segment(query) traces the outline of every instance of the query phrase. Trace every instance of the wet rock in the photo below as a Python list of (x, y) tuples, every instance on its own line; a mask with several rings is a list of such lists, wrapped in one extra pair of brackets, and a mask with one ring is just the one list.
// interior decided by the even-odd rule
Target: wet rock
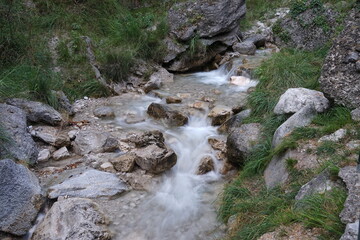
[(252, 110), (248, 109), (243, 111), (235, 115), (221, 125), (218, 129), (219, 132), (222, 133), (230, 133), (233, 129), (241, 126), (244, 119), (250, 116)]
[(351, 114), (352, 120), (356, 121), (360, 121), (360, 108), (357, 108), (353, 110), (352, 109)]
[(134, 168), (137, 157), (138, 158), (136, 154), (134, 153), (126, 153), (122, 155), (120, 155), (120, 156), (110, 160), (116, 170), (116, 171), (125, 172), (132, 172)]
[(324, 64), (322, 68), (322, 72), (319, 80), (322, 90), (326, 95), (335, 100), (335, 103), (353, 108), (360, 107), (360, 97), (359, 93), (360, 85), (360, 74), (356, 70), (356, 62), (347, 62), (345, 61), (348, 56), (349, 52), (354, 52), (360, 35), (358, 28), (360, 25), (359, 13), (357, 9), (353, 9), (349, 13), (344, 25), (344, 29), (335, 40), (327, 56), (324, 61)]
[(276, 187), (278, 185), (284, 184), (287, 181), (289, 177), (289, 173), (287, 169), (286, 159), (288, 159), (288, 158), (287, 154), (280, 154), (282, 155), (274, 156), (267, 167), (264, 172), (264, 176), (266, 187), (269, 189)]
[[(313, 50), (321, 47), (331, 40), (335, 33), (335, 29), (337, 25), (336, 18), (338, 14), (335, 11), (328, 7), (318, 7), (318, 5), (310, 6), (310, 2), (303, 2), (307, 5), (303, 11), (294, 16), (291, 12), (277, 22), (272, 28), (274, 35), (276, 45), (283, 47), (291, 47), (306, 50)], [(320, 18), (323, 24), (315, 24)]]
[(166, 123), (171, 126), (182, 126), (188, 123), (188, 117), (178, 111), (174, 110), (173, 110), (169, 107), (165, 105), (156, 103), (153, 103), (148, 107), (147, 112), (150, 116), (156, 119), (161, 119), (165, 120)]
[(58, 129), (54, 127), (48, 126), (37, 126), (32, 128), (31, 133), (32, 136), (37, 138), (41, 140), (46, 143), (59, 148), (65, 146), (69, 146), (71, 143), (70, 139), (67, 133), (63, 132)]
[(43, 103), (31, 101), (23, 99), (19, 99), (15, 98), (14, 99), (10, 99), (6, 100), (7, 104), (15, 106), (19, 108), (20, 108), (26, 112), (26, 116), (29, 121), (39, 123), (45, 123), (51, 125), (60, 125), (63, 121), (63, 119), (60, 113), (58, 112), (53, 108)]
[(170, 97), (166, 97), (166, 103), (168, 104), (172, 104), (181, 103), (182, 101), (182, 99), (178, 97), (174, 96), (168, 96)]
[(59, 149), (54, 152), (52, 156), (54, 160), (61, 160), (70, 156), (70, 154), (67, 148), (65, 147), (63, 147)]
[(232, 109), (226, 106), (223, 106), (220, 105), (216, 106), (209, 112), (208, 117), (211, 118), (212, 124), (214, 126), (223, 124), (226, 121), (231, 117), (232, 113)]
[(318, 141), (319, 142), (329, 141), (338, 142), (345, 138), (346, 134), (347, 134), (347, 130), (345, 129), (340, 129), (338, 130), (333, 133), (332, 134), (321, 137)]
[(348, 166), (341, 169), (340, 168), (339, 176), (345, 183), (348, 191), (348, 195), (344, 205), (344, 208), (340, 214), (341, 221), (346, 224), (349, 223), (353, 223), (359, 219), (360, 215), (360, 184), (359, 186), (360, 173), (358, 172), (357, 171), (356, 167), (350, 166)]
[(127, 186), (120, 180), (119, 180), (115, 174), (100, 171), (91, 169), (80, 175), (70, 178), (59, 184), (50, 187), (49, 190), (48, 196), (51, 200), (57, 198), (61, 196), (78, 197), (89, 198), (110, 197), (114, 196), (123, 192), (127, 190)]
[(105, 142), (103, 146), (102, 147), (102, 151), (105, 152), (113, 152), (119, 149), (119, 143), (117, 139), (112, 137), (108, 137)]
[(44, 162), (48, 160), (49, 160), (51, 154), (49, 150), (50, 149), (44, 149), (40, 151), (39, 150), (38, 158), (38, 162)]
[(254, 81), (253, 81), (249, 78), (242, 76), (232, 76), (230, 79), (230, 83), (234, 85), (241, 86), (247, 86), (252, 85)]
[(9, 141), (2, 141), (0, 148), (0, 156), (5, 157), (10, 155), (15, 159), (27, 162), (32, 164), (37, 161), (38, 154), (38, 150), (35, 143), (30, 135), (27, 131), (26, 118), (25, 112), (18, 108), (10, 105), (4, 104), (0, 104), (0, 122), (4, 128), (5, 136), (9, 138)]
[(245, 42), (236, 43), (232, 46), (233, 50), (241, 54), (252, 55), (254, 55), (256, 51), (256, 47), (254, 43), (250, 41), (243, 41)]
[(288, 119), (281, 125), (278, 128), (275, 132), (272, 141), (272, 146), (275, 147), (279, 144), (280, 144), (284, 137), (290, 134), (295, 128), (302, 127), (309, 125), (314, 117), (316, 116), (316, 111), (313, 105), (309, 104), (311, 105), (307, 105), (293, 115)]
[(64, 199), (54, 203), (42, 222), (40, 223), (31, 239), (34, 240), (45, 240), (54, 239), (52, 240), (68, 239), (87, 240), (92, 239), (111, 240), (111, 235), (105, 224), (107, 223), (103, 213), (99, 209), (99, 207), (96, 203), (89, 199), (79, 198), (71, 198), (69, 199)]
[(304, 88), (289, 88), (280, 98), (277, 104), (274, 109), (274, 114), (279, 114), (296, 113), (305, 106), (309, 104), (313, 104), (316, 111), (319, 112), (324, 112), (329, 106), (329, 102), (327, 98), (325, 98), (323, 93), (321, 92)]
[(210, 138), (209, 137), (208, 142), (213, 149), (216, 150), (222, 151), (225, 152), (226, 150), (226, 142), (220, 139), (216, 138)]
[(16, 163), (9, 159), (0, 160), (0, 177), (1, 175), (0, 184), (0, 231), (9, 233), (20, 236), (26, 234), (28, 230), (32, 227), (32, 222), (36, 217), (43, 202), (40, 185), (38, 180), (35, 175), (22, 165)]
[(106, 143), (108, 138), (112, 138), (111, 137), (108, 133), (103, 132), (87, 131), (80, 131), (77, 135), (73, 143), (73, 149), (76, 154), (80, 155), (84, 155), (90, 153), (97, 153), (104, 152), (104, 147)]
[(205, 111), (209, 109), (210, 105), (208, 102), (198, 101), (195, 102), (191, 104), (189, 104), (189, 107), (200, 110)]
[(241, 165), (244, 163), (245, 159), (250, 153), (254, 146), (259, 142), (261, 134), (261, 125), (256, 123), (249, 124), (244, 124), (238, 128), (235, 128), (229, 135), (227, 139), (226, 145), (227, 149), (227, 157), (228, 161), (236, 165)]
[(100, 106), (102, 107), (98, 107), (94, 109), (93, 114), (97, 117), (102, 118), (106, 118), (115, 117), (115, 114), (112, 108), (107, 106)]
[(171, 168), (175, 165), (177, 161), (177, 157), (174, 151), (168, 148), (163, 148), (158, 146), (154, 144), (150, 145), (134, 151), (137, 156), (136, 161), (137, 165), (142, 169), (155, 174), (161, 173)]
[(202, 175), (214, 170), (215, 168), (213, 159), (209, 156), (207, 156), (201, 159), (196, 175)]
[(331, 179), (331, 176), (328, 170), (325, 170), (325, 171), (316, 176), (310, 181), (301, 187), (301, 188), (295, 197), (295, 200), (301, 200), (307, 197), (317, 193), (322, 194), (336, 187), (341, 187), (341, 183), (335, 182)]
[(357, 222), (352, 223), (348, 223), (346, 226), (345, 232), (344, 233), (341, 237), (340, 240), (356, 240), (358, 239), (359, 225), (359, 220), (355, 221)]

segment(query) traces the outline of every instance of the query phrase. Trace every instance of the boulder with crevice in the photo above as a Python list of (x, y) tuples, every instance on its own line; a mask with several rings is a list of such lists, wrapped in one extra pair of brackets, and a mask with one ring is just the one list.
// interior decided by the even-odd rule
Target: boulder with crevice
[(28, 230), (32, 227), (32, 223), (35, 219), (44, 201), (38, 179), (38, 178), (24, 166), (20, 164), (17, 164), (13, 161), (9, 159), (5, 159), (0, 161), (0, 231), (9, 233), (20, 236), (26, 234)]
[(31, 101), (23, 99), (14, 98), (12, 99), (8, 99), (6, 102), (7, 104), (15, 106), (25, 111), (26, 113), (27, 120), (31, 122), (42, 123), (43, 123), (55, 126), (60, 125), (63, 121), (63, 119), (60, 113), (50, 106), (46, 104), (39, 102)]
[(36, 229), (31, 239), (34, 240), (45, 240), (54, 239), (52, 240), (69, 239), (85, 240), (94, 239), (109, 240), (113, 237), (106, 225), (107, 223), (105, 216), (100, 210), (99, 206), (93, 200), (82, 198), (72, 198), (68, 199), (64, 199), (54, 203), (50, 210), (48, 211), (43, 220)]
[(227, 157), (228, 161), (236, 165), (242, 165), (247, 157), (251, 152), (251, 151), (257, 143), (259, 143), (261, 135), (261, 125), (257, 123), (252, 123), (248, 124), (244, 124), (239, 127), (234, 129), (229, 135), (227, 139), (226, 145), (227, 149)]
[(10, 156), (15, 159), (27, 162), (31, 164), (36, 163), (38, 155), (38, 150), (36, 145), (33, 139), (30, 134), (27, 130), (26, 118), (26, 114), (24, 111), (17, 107), (5, 104), (0, 104), (0, 122), (2, 126), (3, 130), (3, 136), (6, 140), (1, 142), (0, 149), (0, 157), (6, 157)]
[(322, 92), (304, 88), (290, 88), (283, 94), (282, 94), (279, 100), (274, 109), (274, 114), (281, 114), (296, 113), (304, 107), (309, 104), (313, 104), (316, 111), (320, 113), (323, 112), (329, 108), (329, 102)]

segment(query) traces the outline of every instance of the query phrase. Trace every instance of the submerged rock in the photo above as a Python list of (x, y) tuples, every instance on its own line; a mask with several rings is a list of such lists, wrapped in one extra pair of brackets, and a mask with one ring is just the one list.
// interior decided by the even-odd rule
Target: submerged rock
[(26, 112), (27, 119), (32, 122), (41, 123), (45, 123), (51, 125), (60, 125), (63, 121), (61, 114), (51, 107), (50, 106), (40, 102), (36, 102), (23, 99), (19, 99), (15, 98), (14, 99), (10, 99), (6, 100), (7, 104), (12, 105), (18, 107), (22, 109)]
[(30, 134), (27, 130), (26, 119), (26, 115), (24, 111), (17, 107), (5, 104), (0, 104), (0, 122), (4, 129), (2, 134), (4, 134), (3, 138), (8, 138), (8, 141), (2, 141), (0, 147), (0, 157), (6, 157), (10, 156), (15, 159), (27, 162), (31, 164), (36, 163), (38, 155), (38, 150), (36, 145)]
[(212, 158), (213, 157), (207, 156), (201, 159), (201, 160), (196, 174), (201, 175), (202, 175), (214, 170), (215, 169), (214, 162)]
[(106, 220), (104, 214), (99, 209), (99, 207), (96, 203), (89, 199), (79, 198), (70, 198), (55, 202), (42, 221), (37, 228), (31, 239), (34, 240), (62, 240), (66, 239), (87, 240), (93, 239), (106, 240), (111, 240), (111, 234), (106, 226)]
[(127, 186), (120, 180), (119, 180), (115, 174), (100, 171), (91, 169), (82, 174), (68, 179), (61, 183), (50, 187), (48, 197), (51, 199), (57, 198), (61, 196), (79, 197), (88, 198), (111, 197), (121, 193), (127, 190)]
[(22, 165), (16, 163), (8, 158), (4, 160), (0, 160), (0, 231), (6, 232), (20, 236), (26, 234), (28, 230), (32, 227), (32, 222), (34, 221), (43, 202), (43, 197), (41, 193), (41, 188), (38, 180), (35, 175)]
[(227, 149), (227, 157), (228, 161), (236, 165), (241, 165), (244, 163), (245, 159), (250, 153), (254, 146), (259, 142), (261, 134), (261, 125), (257, 123), (253, 123), (249, 124), (244, 124), (238, 128), (235, 128), (229, 135), (227, 139), (226, 145)]

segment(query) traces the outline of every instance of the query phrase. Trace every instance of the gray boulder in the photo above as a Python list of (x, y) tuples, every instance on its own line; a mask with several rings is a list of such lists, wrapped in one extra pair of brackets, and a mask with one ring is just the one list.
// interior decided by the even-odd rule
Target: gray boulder
[(355, 221), (357, 222), (352, 223), (348, 223), (346, 226), (345, 232), (344, 233), (341, 237), (340, 240), (356, 240), (358, 239), (359, 225), (359, 220)]
[(98, 107), (94, 109), (93, 114), (97, 117), (102, 118), (106, 118), (115, 117), (115, 114), (112, 108), (107, 106), (100, 106), (102, 107)]
[(77, 198), (70, 198), (55, 202), (42, 221), (37, 228), (31, 239), (34, 240), (63, 240), (67, 239), (86, 240), (94, 239), (109, 240), (111, 239), (111, 234), (106, 226), (106, 220), (104, 214), (99, 210), (99, 206), (96, 203), (89, 199)]
[(269, 189), (276, 187), (278, 185), (284, 184), (288, 179), (289, 177), (289, 171), (288, 173), (286, 161), (289, 158), (287, 153), (285, 153), (280, 155), (274, 156), (268, 165), (264, 172), (264, 176), (266, 187)]
[(177, 156), (174, 151), (168, 148), (166, 148), (160, 147), (154, 144), (147, 146), (134, 151), (137, 156), (136, 161), (137, 165), (142, 169), (155, 174), (161, 173), (171, 168), (176, 164), (177, 160)]
[[(90, 153), (99, 153), (107, 151), (109, 151), (109, 149), (113, 150), (114, 148), (114, 144), (116, 144), (117, 143), (110, 139), (113, 139), (110, 134), (104, 132), (86, 131), (80, 131), (76, 136), (76, 137), (73, 143), (73, 149), (76, 154), (80, 155), (84, 155)], [(113, 145), (110, 149), (109, 145)]]
[(63, 132), (58, 130), (60, 129), (54, 127), (48, 126), (36, 126), (32, 128), (31, 132), (30, 132), (32, 136), (41, 140), (44, 142), (59, 148), (64, 146), (68, 146), (71, 144), (70, 137), (69, 137), (67, 132)]
[(323, 93), (321, 92), (304, 88), (290, 88), (283, 94), (282, 94), (277, 104), (274, 109), (274, 114), (280, 114), (295, 113), (302, 109), (305, 106), (309, 104), (313, 104), (316, 111), (319, 112), (324, 112), (329, 106), (329, 102), (327, 98), (325, 98)]
[(89, 198), (110, 197), (114, 196), (123, 192), (127, 190), (127, 186), (114, 174), (91, 169), (80, 175), (72, 177), (59, 184), (50, 187), (49, 190), (48, 196), (51, 200), (57, 198), (61, 196), (78, 197)]
[(181, 113), (181, 112), (171, 109), (170, 107), (163, 104), (153, 103), (151, 103), (148, 108), (147, 111), (148, 115), (156, 119), (161, 119), (165, 121), (165, 123), (171, 126), (182, 126), (188, 123), (188, 117)]
[(344, 208), (340, 214), (341, 221), (344, 223), (353, 223), (359, 219), (360, 215), (360, 186), (359, 184), (360, 174), (357, 170), (356, 167), (351, 166), (347, 166), (347, 167), (342, 168), (339, 173), (339, 177), (345, 182), (347, 190), (348, 190), (348, 195), (344, 205)]
[(303, 12), (295, 13), (292, 11), (285, 17), (279, 20), (273, 27), (273, 31), (276, 45), (286, 47), (290, 47), (308, 50), (313, 50), (324, 46), (334, 35), (337, 24), (336, 19), (338, 14), (330, 8), (323, 6), (310, 7), (310, 1), (307, 2), (304, 2), (306, 5)]
[(244, 124), (237, 128), (232, 131), (229, 135), (227, 139), (226, 145), (227, 149), (227, 157), (228, 161), (236, 165), (242, 165), (247, 157), (250, 153), (254, 146), (259, 142), (261, 135), (261, 125), (257, 123), (251, 123), (249, 124)]
[(63, 121), (63, 119), (60, 113), (50, 106), (40, 102), (36, 102), (23, 99), (19, 99), (15, 98), (13, 99), (8, 99), (6, 102), (7, 104), (15, 106), (19, 108), (20, 108), (26, 112), (27, 119), (32, 122), (41, 123), (39, 122), (45, 123), (51, 125), (60, 125)]
[(253, 35), (245, 39), (246, 42), (252, 42), (256, 47), (257, 48), (265, 47), (266, 40), (266, 36), (261, 34), (256, 34), (254, 35)]
[(351, 114), (352, 120), (356, 121), (360, 121), (360, 107), (358, 108), (357, 108), (351, 111)]
[(356, 69), (356, 62), (346, 61), (349, 52), (353, 52), (356, 51), (357, 42), (360, 37), (360, 32), (358, 26), (360, 26), (360, 19), (358, 10), (355, 9), (350, 12), (345, 24), (344, 29), (335, 40), (324, 62), (320, 79), (319, 80), (323, 92), (333, 99), (339, 104), (354, 108), (360, 107), (360, 74)]
[(288, 119), (281, 125), (278, 128), (275, 132), (272, 141), (272, 146), (275, 147), (283, 140), (283, 138), (290, 134), (295, 128), (302, 127), (309, 125), (314, 117), (316, 116), (316, 111), (313, 105), (309, 104), (304, 107), (293, 115)]
[(250, 55), (254, 55), (256, 51), (256, 47), (254, 43), (250, 41), (245, 41), (243, 42), (235, 43), (232, 47), (234, 51), (239, 53), (242, 54)]
[(59, 105), (59, 107), (67, 112), (70, 116), (75, 114), (73, 113), (75, 113), (72, 105), (67, 97), (63, 91), (52, 91), (52, 92), (57, 98)]
[(17, 107), (5, 104), (0, 104), (0, 123), (1, 123), (6, 135), (9, 139), (9, 141), (2, 142), (0, 146), (0, 156), (3, 157), (10, 156), (18, 160), (25, 161), (31, 164), (36, 163), (38, 155), (38, 150), (35, 143), (32, 138), (30, 134), (27, 130), (26, 119), (26, 113)]
[(0, 160), (0, 231), (6, 232), (20, 236), (26, 234), (28, 230), (32, 227), (32, 222), (36, 217), (40, 209), (43, 202), (40, 185), (38, 180), (35, 175), (22, 165), (16, 163), (8, 158), (4, 160)]

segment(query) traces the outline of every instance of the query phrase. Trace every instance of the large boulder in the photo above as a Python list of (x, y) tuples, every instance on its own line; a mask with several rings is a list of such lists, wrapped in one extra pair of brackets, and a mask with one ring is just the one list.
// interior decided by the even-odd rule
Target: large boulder
[(89, 199), (77, 198), (70, 198), (55, 202), (42, 221), (37, 228), (31, 239), (34, 240), (62, 240), (67, 239), (88, 240), (92, 239), (107, 240), (111, 240), (111, 234), (105, 225), (106, 221), (104, 214), (99, 209), (99, 207), (96, 203)]
[(171, 126), (182, 126), (188, 123), (188, 117), (181, 113), (181, 112), (171, 109), (170, 107), (163, 104), (155, 103), (151, 103), (147, 109), (147, 113), (152, 117), (156, 119), (161, 119), (165, 121), (165, 123)]
[(284, 184), (288, 179), (289, 177), (289, 173), (287, 167), (286, 160), (289, 158), (287, 153), (285, 153), (280, 155), (274, 156), (266, 168), (264, 172), (264, 176), (266, 187), (269, 189), (276, 187), (278, 185)]
[(38, 180), (35, 175), (22, 165), (16, 163), (8, 158), (4, 160), (0, 160), (0, 231), (7, 232), (16, 235), (24, 235), (32, 227), (32, 223), (35, 219), (40, 209), (43, 202), (40, 185)]
[(244, 124), (237, 128), (232, 131), (229, 135), (227, 139), (226, 145), (227, 149), (227, 157), (228, 161), (236, 165), (242, 165), (247, 157), (251, 152), (254, 146), (259, 142), (261, 135), (261, 125), (257, 123), (251, 123), (249, 124)]
[(173, 71), (185, 71), (202, 66), (213, 59), (217, 54), (224, 51), (235, 43), (240, 35), (238, 24), (240, 19), (244, 16), (246, 11), (245, 0), (221, 0), (196, 2), (190, 0), (183, 2), (177, 3), (168, 11), (168, 20), (170, 28), (170, 34), (171, 38), (166, 39), (167, 52), (164, 61), (167, 65), (167, 69)]
[(302, 109), (305, 106), (309, 104), (313, 104), (316, 111), (319, 112), (324, 112), (329, 106), (329, 102), (322, 92), (317, 91), (304, 88), (290, 88), (283, 94), (282, 94), (279, 100), (274, 109), (274, 114), (280, 114), (295, 113)]
[(351, 55), (360, 54), (359, 40), (360, 38), (360, 15), (358, 10), (354, 9), (350, 13), (346, 21), (344, 29), (335, 40), (324, 62), (320, 79), (319, 80), (323, 92), (333, 99), (339, 104), (345, 105), (349, 107), (360, 107), (360, 74), (356, 69), (356, 65), (360, 60), (354, 61), (348, 58)]
[(26, 113), (17, 107), (5, 104), (0, 104), (0, 122), (4, 131), (3, 135), (5, 138), (9, 138), (8, 141), (2, 141), (0, 147), (0, 156), (3, 157), (10, 156), (18, 160), (24, 161), (28, 162), (32, 164), (37, 161), (38, 154), (38, 150), (35, 143), (32, 138), (30, 134), (27, 130), (26, 119)]
[(313, 50), (324, 46), (334, 35), (337, 24), (336, 20), (338, 14), (328, 7), (326, 7), (321, 4), (311, 4), (312, 1), (299, 1), (297, 4), (302, 6), (293, 7), (288, 15), (277, 22), (272, 28), (274, 34), (276, 45), (281, 46), (292, 47), (307, 50)]
[(272, 141), (272, 146), (275, 147), (279, 144), (280, 144), (284, 137), (285, 137), (291, 133), (294, 129), (300, 127), (304, 127), (310, 124), (312, 120), (316, 115), (316, 111), (314, 106), (312, 105), (314, 104), (308, 104), (289, 118), (283, 124), (278, 127), (274, 134)]
[(80, 131), (76, 136), (75, 140), (73, 143), (73, 149), (76, 154), (80, 155), (84, 155), (90, 153), (94, 153), (107, 152), (108, 149), (112, 150), (115, 148), (109, 148), (108, 144), (110, 143), (108, 142), (113, 142), (111, 135), (107, 133), (103, 132), (87, 131)]
[(34, 122), (38, 123), (40, 122), (45, 123), (51, 125), (60, 125), (63, 121), (63, 119), (60, 113), (50, 106), (40, 102), (31, 101), (23, 99), (19, 99), (15, 98), (13, 99), (8, 99), (6, 102), (7, 104), (15, 106), (24, 110), (27, 114), (27, 118), (30, 122)]
[(242, 54), (250, 55), (254, 55), (256, 51), (256, 47), (254, 43), (250, 41), (245, 41), (243, 42), (235, 43), (232, 47), (234, 51), (239, 53)]
[(78, 176), (73, 176), (61, 183), (50, 187), (48, 196), (51, 200), (62, 196), (79, 197), (90, 198), (107, 197), (111, 197), (121, 193), (127, 190), (127, 186), (114, 174), (100, 171), (91, 169)]

